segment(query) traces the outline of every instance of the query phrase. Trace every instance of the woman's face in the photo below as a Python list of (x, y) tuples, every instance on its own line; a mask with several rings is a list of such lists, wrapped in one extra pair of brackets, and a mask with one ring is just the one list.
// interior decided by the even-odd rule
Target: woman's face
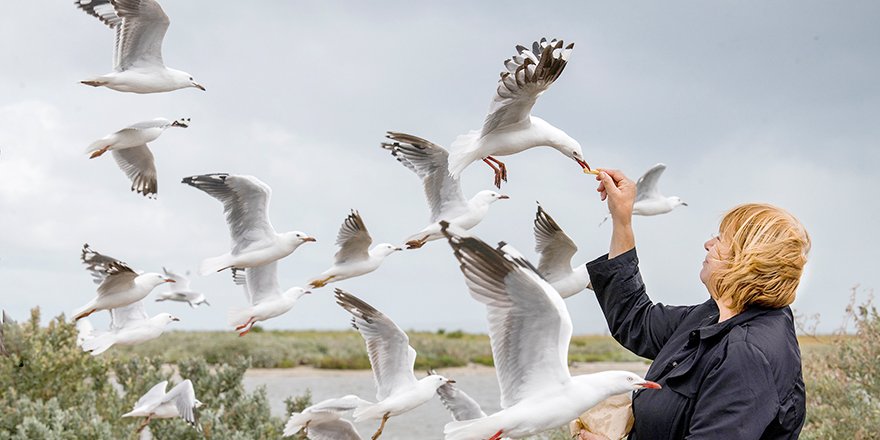
[(717, 234), (704, 243), (704, 248), (707, 252), (706, 256), (702, 264), (702, 268), (700, 272), (700, 279), (706, 286), (713, 298), (715, 295), (709, 282), (712, 274), (724, 266), (723, 257), (725, 253), (725, 247)]

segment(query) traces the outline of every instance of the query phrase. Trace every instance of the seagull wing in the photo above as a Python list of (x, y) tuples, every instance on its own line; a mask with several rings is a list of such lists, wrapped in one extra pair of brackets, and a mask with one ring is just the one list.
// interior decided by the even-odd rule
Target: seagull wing
[(537, 99), (561, 74), (573, 49), (573, 44), (564, 47), (563, 40), (547, 40), (543, 38), (538, 42), (534, 42), (531, 50), (522, 46), (516, 46), (518, 54), (505, 61), (506, 72), (502, 72), (495, 95), (481, 132), (481, 137), (501, 128), (527, 120), (533, 106)]
[(138, 275), (134, 270), (125, 263), (119, 260), (109, 256), (103, 255), (91, 249), (88, 244), (84, 244), (82, 250), (81, 259), (92, 276), (94, 283), (99, 284), (97, 291), (99, 296), (106, 296), (122, 290), (128, 290), (133, 284), (134, 280)]
[(153, 154), (145, 144), (139, 146), (115, 150), (110, 150), (119, 167), (128, 177), (132, 182), (131, 190), (135, 191), (148, 197), (156, 194), (158, 189), (157, 178), (157, 173)]
[(342, 397), (329, 399), (320, 402), (305, 409), (303, 412), (318, 413), (318, 412), (335, 413), (341, 413), (356, 409), (360, 406), (370, 403), (354, 395), (347, 395)]
[(447, 237), (461, 268), (472, 296), (487, 306), (491, 347), (500, 387), (502, 408), (508, 408), (528, 396), (554, 386), (563, 385), (571, 379), (567, 364), (568, 348), (572, 332), (572, 324), (563, 300), (557, 291), (539, 276), (535, 268), (510, 246), (501, 245), (497, 250), (477, 238), (460, 236), (448, 230), (448, 224), (441, 222), (442, 230)]
[(441, 401), (448, 411), (451, 413), (453, 420), (458, 421), (470, 420), (479, 418), (486, 417), (479, 404), (464, 392), (459, 389), (452, 383), (446, 383), (436, 389)]
[(137, 325), (149, 319), (144, 307), (143, 300), (137, 301), (126, 306), (110, 309), (111, 319), (110, 329), (116, 330)]
[(554, 281), (571, 272), (571, 260), (578, 248), (571, 239), (539, 204), (534, 223), (534, 231), (536, 242), (535, 250), (540, 254), (538, 269), (539, 274), (547, 280)]
[(188, 278), (183, 275), (174, 272), (167, 269), (163, 267), (163, 271), (167, 278), (174, 280), (172, 288), (174, 292), (186, 292), (190, 290), (190, 282)]
[(354, 426), (350, 421), (341, 419), (334, 420), (314, 425), (309, 425), (308, 434), (308, 438), (312, 440), (361, 440), (360, 436), (357, 432)]
[(196, 405), (196, 399), (193, 386), (191, 381), (187, 379), (181, 382), (171, 389), (164, 397), (161, 403), (172, 402), (177, 408), (180, 415), (185, 421), (191, 425), (195, 425), (198, 421), (198, 417)]
[(76, 0), (75, 5), (80, 9), (92, 16), (97, 18), (103, 23), (112, 29), (113, 29), (122, 23), (122, 19), (117, 14), (110, 0)]
[(140, 410), (153, 409), (162, 403), (165, 396), (165, 392), (167, 385), (167, 381), (162, 381), (150, 388), (134, 405), (134, 410)]
[(164, 37), (170, 23), (169, 19), (159, 4), (154, 0), (112, 0), (116, 13), (122, 20), (121, 28), (117, 33), (117, 55), (115, 69), (120, 70), (125, 70), (132, 67), (149, 66), (164, 66), (161, 50)]
[(432, 214), (430, 221), (434, 222), (444, 219), (448, 220), (456, 217), (467, 210), (467, 202), (462, 193), (459, 179), (450, 175), (448, 165), (449, 154), (445, 149), (424, 139), (408, 134), (393, 132), (388, 132), (386, 137), (393, 142), (382, 142), (383, 148), (390, 150), (393, 156), (400, 162), (413, 171), (423, 180), (424, 190)]
[(658, 187), (658, 182), (663, 172), (666, 168), (665, 164), (657, 163), (642, 176), (637, 180), (637, 189), (636, 202), (646, 199), (653, 198), (658, 198), (662, 197)]
[(409, 344), (408, 336), (391, 319), (360, 299), (340, 289), (335, 289), (336, 302), (353, 315), (352, 326), (359, 331), (365, 340), (369, 357), (377, 387), (377, 400), (380, 401), (397, 392), (411, 387), (417, 383), (413, 370), (416, 356), (416, 352)]
[(369, 259), (369, 247), (372, 242), (372, 239), (360, 215), (356, 210), (352, 210), (348, 217), (345, 219), (338, 232), (336, 244), (340, 247), (339, 251), (335, 254), (335, 260), (336, 264), (341, 264), (352, 261), (359, 261)]
[(223, 204), (227, 223), (233, 243), (232, 254), (236, 255), (252, 245), (274, 241), (276, 233), (269, 220), (267, 212), (271, 194), (271, 190), (269, 186), (253, 176), (233, 175), (221, 173), (217, 174), (196, 175), (184, 178), (181, 182), (202, 190)]
[(253, 306), (269, 300), (277, 298), (281, 295), (281, 290), (277, 274), (277, 260), (264, 265), (247, 269), (245, 272), (245, 279), (244, 288), (249, 301)]

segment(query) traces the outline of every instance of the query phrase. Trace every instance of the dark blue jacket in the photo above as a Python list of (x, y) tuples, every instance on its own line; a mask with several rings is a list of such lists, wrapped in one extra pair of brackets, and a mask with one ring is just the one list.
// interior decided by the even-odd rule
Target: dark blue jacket
[(639, 272), (636, 251), (632, 250), (609, 260), (606, 255), (586, 264), (592, 284), (612, 334), (617, 341), (635, 354), (654, 360), (645, 378), (663, 385), (661, 390), (639, 390), (632, 399), (635, 424), (628, 439), (796, 439), (805, 420), (805, 391), (801, 369), (801, 359), (790, 308), (770, 309), (752, 307), (721, 323), (717, 323), (719, 315), (714, 299), (694, 306), (668, 306), (650, 301)]

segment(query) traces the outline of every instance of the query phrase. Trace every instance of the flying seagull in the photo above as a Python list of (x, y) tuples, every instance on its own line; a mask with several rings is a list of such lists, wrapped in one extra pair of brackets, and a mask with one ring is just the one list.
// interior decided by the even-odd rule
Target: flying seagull
[(138, 93), (149, 93), (166, 92), (189, 87), (205, 90), (189, 73), (165, 67), (161, 51), (164, 37), (170, 23), (169, 18), (156, 0), (75, 0), (76, 6), (96, 18), (115, 31), (115, 46), (112, 72), (80, 82), (95, 87), (105, 86), (116, 91)]
[(442, 238), (440, 231), (439, 221), (443, 219), (464, 230), (469, 230), (481, 222), (487, 213), (490, 204), (509, 197), (490, 190), (481, 191), (468, 200), (463, 197), (459, 178), (450, 176), (448, 166), (448, 152), (443, 148), (424, 139), (412, 135), (395, 132), (387, 132), (387, 138), (392, 142), (382, 142), (382, 147), (390, 151), (395, 158), (405, 166), (416, 173), (423, 181), (425, 195), (431, 210), (431, 224), (407, 239), (406, 244), (408, 249), (420, 248), (427, 242)]
[(316, 239), (301, 231), (277, 233), (269, 220), (267, 211), (271, 195), (271, 188), (265, 183), (253, 176), (218, 173), (214, 174), (196, 175), (183, 178), (182, 183), (192, 186), (206, 193), (222, 203), (232, 242), (232, 251), (219, 256), (205, 259), (201, 265), (200, 274), (205, 275), (231, 268), (235, 278), (235, 272), (243, 269), (262, 266), (288, 256), (304, 243), (317, 241)]
[(136, 402), (132, 411), (121, 416), (124, 417), (146, 417), (136, 432), (140, 432), (154, 419), (181, 418), (199, 430), (197, 408), (203, 403), (196, 399), (193, 385), (191, 381), (187, 379), (179, 383), (166, 393), (168, 381), (162, 381), (154, 386)]
[(476, 161), (481, 160), (490, 166), (495, 174), (494, 183), (499, 189), (502, 181), (507, 181), (507, 167), (493, 156), (512, 155), (537, 146), (548, 146), (556, 149), (579, 164), (585, 172), (595, 174), (584, 160), (581, 145), (560, 129), (543, 120), (530, 114), (533, 106), (541, 94), (550, 87), (563, 71), (574, 45), (565, 46), (562, 40), (542, 40), (532, 43), (532, 49), (517, 45), (517, 54), (504, 62), (506, 71), (501, 73), (496, 92), (481, 130), (474, 130), (457, 138), (452, 144), (449, 165), (452, 176), (457, 178), (467, 166)]
[(176, 282), (170, 286), (168, 291), (158, 293), (155, 301), (159, 302), (168, 300), (188, 303), (193, 308), (201, 304), (210, 305), (204, 294), (197, 292), (191, 290), (189, 280), (186, 276), (175, 273), (163, 267), (163, 271), (168, 278), (172, 279)]
[(578, 249), (573, 241), (544, 209), (539, 203), (534, 223), (534, 233), (536, 242), (535, 251), (540, 254), (540, 258), (537, 271), (563, 298), (567, 298), (588, 287), (590, 280), (585, 264), (572, 267), (571, 260)]
[(277, 262), (273, 261), (264, 265), (250, 268), (245, 273), (243, 286), (251, 306), (244, 308), (230, 310), (228, 316), (229, 324), (234, 326), (240, 337), (246, 335), (257, 322), (267, 320), (281, 315), (290, 310), (299, 298), (310, 292), (299, 287), (294, 287), (282, 292), (278, 281), (277, 270)]
[(78, 346), (95, 357), (115, 345), (136, 345), (157, 338), (163, 334), (167, 325), (180, 320), (169, 313), (160, 313), (152, 317), (147, 314), (142, 300), (125, 306), (110, 309), (111, 317), (110, 331), (95, 331), (86, 318), (77, 322), (78, 336)]
[(381, 424), (371, 440), (377, 439), (381, 434), (387, 421), (391, 417), (407, 412), (429, 401), (435, 394), (439, 387), (452, 381), (442, 376), (433, 374), (421, 379), (416, 379), (413, 368), (417, 353), (409, 344), (408, 336), (390, 318), (360, 299), (340, 289), (335, 289), (335, 296), (338, 304), (353, 315), (352, 322), (353, 327), (358, 330), (365, 340), (372, 369), (377, 388), (376, 403), (361, 405), (353, 413), (356, 422), (381, 418)]
[[(662, 163), (658, 163), (643, 174), (637, 181), (637, 192), (635, 201), (633, 205), (633, 215), (650, 216), (668, 213), (679, 206), (689, 206), (680, 197), (676, 196), (665, 197), (659, 190), (658, 184), (660, 177), (667, 167)], [(610, 217), (609, 213), (600, 224), (600, 226)]]
[(331, 282), (335, 282), (369, 273), (377, 269), (388, 255), (403, 249), (387, 243), (378, 244), (371, 249), (372, 239), (358, 211), (352, 210), (344, 221), (339, 230), (336, 243), (340, 248), (335, 255), (335, 262), (331, 267), (309, 282), (313, 288), (320, 288)]
[(371, 403), (353, 395), (348, 395), (340, 398), (328, 399), (306, 408), (301, 413), (293, 412), (283, 430), (283, 437), (291, 436), (303, 431), (307, 437), (313, 440), (361, 440), (353, 425), (348, 421), (341, 418), (342, 414), (355, 409), (362, 405)]
[(147, 273), (139, 274), (125, 263), (115, 258), (104, 255), (92, 250), (87, 243), (83, 245), (81, 259), (92, 276), (95, 283), (99, 285), (97, 291), (97, 296), (84, 306), (74, 312), (74, 319), (78, 320), (88, 316), (97, 311), (114, 309), (127, 306), (143, 299), (158, 285), (168, 282), (174, 282), (174, 280), (158, 273)]
[(155, 197), (158, 191), (157, 174), (154, 157), (147, 144), (158, 138), (168, 127), (175, 127), (188, 128), (190, 118), (183, 118), (173, 121), (163, 118), (157, 118), (150, 121), (139, 122), (131, 125), (94, 142), (88, 147), (87, 151), (92, 159), (100, 156), (109, 150), (120, 168), (132, 182), (131, 190), (149, 197)]
[(503, 436), (516, 439), (568, 424), (586, 410), (610, 396), (645, 388), (660, 388), (657, 384), (626, 371), (609, 371), (571, 377), (567, 361), (572, 328), (570, 317), (562, 298), (556, 290), (538, 274), (537, 270), (512, 247), (502, 243), (495, 249), (475, 237), (465, 237), (451, 230), (443, 223), (443, 232), (447, 237), (473, 298), (486, 305), (490, 339), (501, 395), (501, 411), (484, 418), (450, 422), (444, 428), (445, 440), (497, 440)]

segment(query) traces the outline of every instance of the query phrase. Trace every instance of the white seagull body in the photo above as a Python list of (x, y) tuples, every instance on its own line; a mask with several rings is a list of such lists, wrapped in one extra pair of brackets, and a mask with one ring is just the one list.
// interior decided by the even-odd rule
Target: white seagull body
[(80, 82), (96, 87), (104, 86), (117, 91), (137, 93), (149, 93), (166, 92), (188, 87), (193, 87), (205, 91), (204, 87), (196, 82), (189, 73), (165, 67), (161, 52), (163, 40), (170, 21), (159, 4), (154, 0), (75, 0), (77, 7), (97, 18), (116, 32), (113, 66), (113, 72)]
[(188, 278), (184, 276), (163, 268), (163, 271), (167, 277), (174, 280), (174, 284), (170, 285), (170, 290), (157, 293), (155, 301), (159, 302), (168, 300), (188, 303), (193, 308), (201, 304), (210, 305), (207, 300), (204, 294), (192, 291), (190, 286), (190, 282)]
[(340, 248), (335, 255), (335, 262), (331, 267), (309, 282), (313, 288), (320, 288), (329, 283), (359, 276), (376, 270), (388, 255), (403, 249), (387, 243), (379, 244), (370, 249), (372, 239), (358, 211), (352, 210), (344, 221), (339, 230), (336, 243)]
[(186, 128), (189, 124), (189, 118), (183, 118), (173, 121), (163, 118), (157, 118), (150, 121), (138, 122), (94, 142), (86, 149), (92, 159), (98, 157), (110, 150), (119, 167), (128, 177), (132, 182), (131, 190), (148, 197), (156, 195), (158, 189), (157, 180), (157, 174), (154, 157), (147, 144), (158, 138), (168, 127), (179, 127)]
[(444, 431), (446, 440), (496, 440), (502, 437), (521, 438), (564, 425), (609, 396), (644, 388), (659, 388), (658, 384), (644, 380), (631, 372), (611, 371), (571, 377), (566, 360), (573, 327), (563, 299), (515, 249), (502, 243), (496, 250), (475, 237), (462, 237), (444, 226), (444, 231), (464, 274), (471, 296), (487, 305), (490, 340), (501, 392), (501, 411), (483, 418), (452, 422), (446, 425)]
[(540, 275), (551, 284), (554, 289), (564, 298), (568, 298), (586, 288), (590, 282), (585, 263), (572, 268), (571, 261), (578, 249), (574, 242), (539, 204), (534, 223), (534, 231), (536, 242), (535, 250), (541, 255), (537, 269)]
[(165, 276), (157, 273), (145, 273), (140, 275), (122, 261), (91, 250), (88, 244), (84, 244), (81, 255), (81, 259), (91, 273), (95, 283), (99, 285), (97, 291), (98, 296), (72, 314), (77, 321), (97, 311), (114, 309), (127, 306), (143, 299), (156, 287), (161, 284), (175, 281)]
[(182, 182), (203, 191), (223, 204), (227, 223), (232, 241), (232, 250), (228, 253), (204, 260), (201, 265), (200, 273), (204, 275), (230, 268), (235, 270), (262, 266), (288, 256), (304, 243), (317, 241), (299, 230), (277, 234), (268, 217), (268, 208), (272, 190), (267, 184), (252, 176), (220, 173), (185, 177)]
[(533, 42), (531, 50), (517, 45), (518, 54), (505, 61), (506, 72), (502, 72), (495, 95), (481, 130), (475, 130), (460, 136), (452, 143), (449, 164), (451, 175), (457, 178), (469, 164), (481, 159), (495, 171), (495, 185), (500, 188), (501, 180), (507, 181), (506, 165), (491, 156), (512, 155), (537, 146), (548, 146), (554, 148), (577, 162), (585, 172), (592, 172), (584, 160), (580, 144), (560, 129), (543, 120), (530, 114), (537, 99), (562, 74), (574, 45), (565, 46), (562, 40)]
[(161, 313), (151, 317), (147, 316), (142, 300), (129, 305), (111, 309), (111, 326), (109, 331), (96, 331), (92, 329), (90, 324), (78, 325), (78, 342), (82, 349), (95, 357), (115, 345), (136, 345), (157, 338), (163, 334), (167, 325), (172, 322), (179, 321), (179, 319), (167, 313)]
[(315, 440), (325, 439), (340, 440), (361, 440), (353, 426), (349, 421), (341, 419), (342, 414), (355, 409), (370, 402), (364, 400), (354, 395), (348, 395), (340, 398), (328, 399), (306, 408), (300, 413), (292, 413), (283, 431), (283, 436), (292, 436), (304, 429), (308, 438)]
[(354, 412), (355, 421), (382, 419), (381, 425), (372, 438), (375, 440), (381, 433), (388, 418), (404, 413), (421, 405), (433, 398), (438, 388), (451, 381), (442, 376), (433, 374), (421, 379), (415, 379), (413, 368), (417, 353), (409, 344), (408, 336), (388, 317), (358, 298), (337, 288), (335, 294), (337, 303), (353, 315), (352, 324), (361, 334), (365, 340), (372, 369), (377, 387), (376, 403), (359, 406)]
[(463, 196), (459, 179), (450, 175), (448, 165), (448, 153), (445, 149), (422, 138), (402, 133), (388, 132), (387, 136), (392, 142), (382, 142), (383, 148), (390, 150), (393, 156), (405, 166), (416, 173), (423, 181), (425, 195), (431, 210), (431, 224), (407, 239), (407, 249), (419, 248), (427, 242), (442, 238), (440, 231), (439, 221), (444, 220), (461, 229), (468, 230), (480, 223), (488, 212), (490, 203), (509, 197), (493, 191), (481, 191), (467, 201)]
[(300, 297), (311, 292), (298, 287), (294, 287), (282, 292), (277, 278), (277, 262), (274, 261), (261, 266), (249, 268), (245, 273), (244, 291), (251, 305), (242, 309), (231, 309), (228, 314), (229, 322), (239, 332), (239, 336), (243, 336), (248, 333), (257, 322), (267, 320), (282, 315), (291, 309)]
[(658, 163), (641, 176), (637, 182), (637, 194), (636, 199), (633, 205), (633, 215), (649, 216), (663, 214), (670, 212), (675, 208), (679, 206), (688, 206), (678, 196), (665, 197), (659, 190), (658, 183), (661, 175), (666, 168), (664, 164)]
[(179, 383), (166, 393), (167, 381), (162, 381), (154, 386), (136, 402), (132, 411), (122, 415), (122, 417), (147, 417), (138, 430), (142, 430), (153, 419), (181, 418), (191, 425), (198, 428), (197, 408), (203, 404), (196, 399), (194, 389), (191, 381), (187, 379)]

